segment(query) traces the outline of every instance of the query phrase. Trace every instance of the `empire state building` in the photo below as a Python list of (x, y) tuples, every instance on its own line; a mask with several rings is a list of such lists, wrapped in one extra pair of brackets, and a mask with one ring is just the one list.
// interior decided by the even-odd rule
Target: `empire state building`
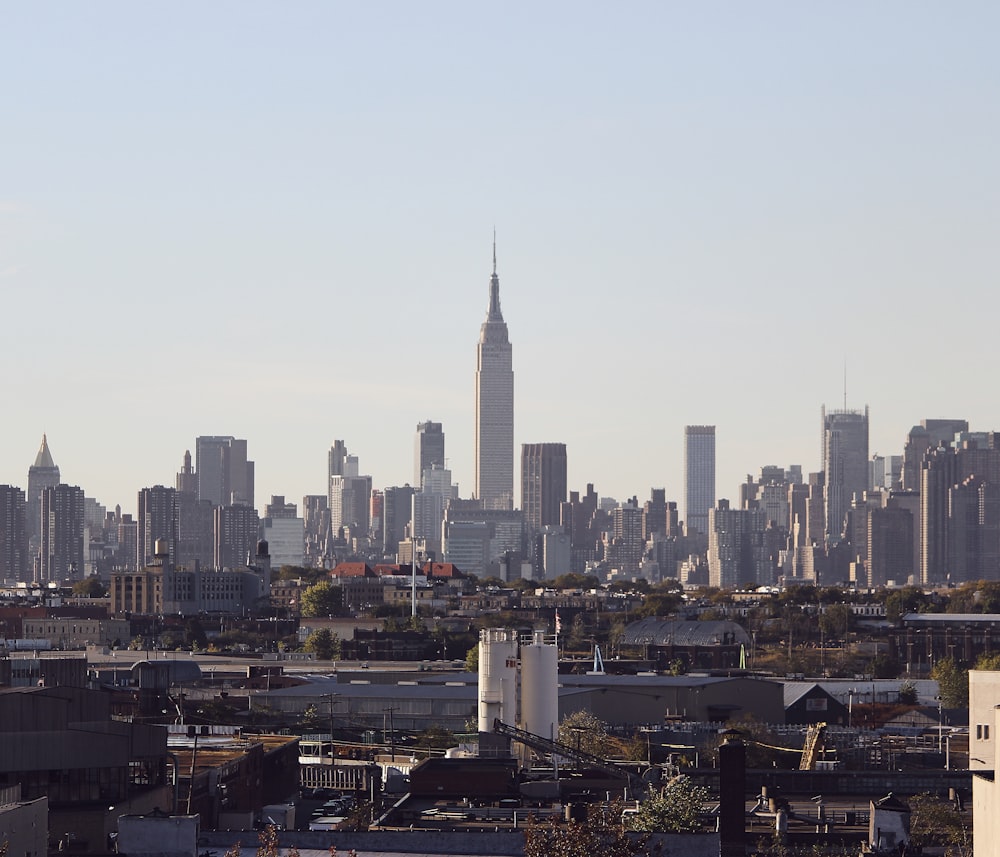
[(493, 257), (493, 270), (489, 287), (489, 305), (486, 320), (482, 323), (477, 351), (476, 392), (476, 430), (475, 447), (476, 463), (475, 486), (476, 496), (483, 504), (484, 508), (508, 510), (513, 508), (513, 480), (514, 457), (513, 428), (513, 385), (512, 352), (507, 327), (502, 315), (499, 296), (499, 280), (496, 270), (496, 246), (494, 240)]

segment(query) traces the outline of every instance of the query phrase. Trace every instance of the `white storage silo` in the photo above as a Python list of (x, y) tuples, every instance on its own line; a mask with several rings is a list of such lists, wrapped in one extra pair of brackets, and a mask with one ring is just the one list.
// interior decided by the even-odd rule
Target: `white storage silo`
[(551, 740), (557, 738), (558, 722), (558, 650), (553, 637), (547, 643), (544, 631), (535, 631), (529, 644), (521, 645), (521, 729)]
[(515, 630), (494, 628), (481, 630), (479, 649), (479, 684), (478, 728), (481, 733), (492, 733), (494, 720), (498, 719), (511, 726), (516, 725), (517, 673), (517, 635)]

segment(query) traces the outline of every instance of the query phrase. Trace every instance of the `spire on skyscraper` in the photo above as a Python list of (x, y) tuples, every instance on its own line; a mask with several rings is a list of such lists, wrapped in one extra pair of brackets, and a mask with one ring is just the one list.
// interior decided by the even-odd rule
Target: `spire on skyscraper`
[(47, 444), (47, 436), (43, 433), (42, 442), (34, 463), (34, 467), (51, 468), (56, 467)]
[(498, 322), (502, 323), (504, 321), (501, 309), (499, 295), (499, 279), (497, 273), (496, 250), (496, 239), (494, 230), (493, 255), (493, 271), (490, 280), (490, 294), (488, 314), (486, 319), (487, 323), (492, 322)]

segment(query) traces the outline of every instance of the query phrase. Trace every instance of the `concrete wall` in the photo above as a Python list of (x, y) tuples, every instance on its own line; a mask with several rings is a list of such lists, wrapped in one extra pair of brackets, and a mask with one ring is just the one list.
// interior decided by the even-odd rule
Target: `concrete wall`
[(160, 817), (124, 815), (118, 819), (118, 849), (121, 854), (184, 853), (193, 854), (197, 852), (200, 828), (200, 821), (198, 815)]
[(13, 857), (17, 855), (25, 857), (46, 857), (48, 849), (48, 799), (43, 797), (36, 800), (0, 807), (0, 845), (7, 844), (7, 853)]
[[(1000, 857), (1000, 785), (994, 779), (994, 755), (984, 755), (980, 757), (990, 762), (989, 769), (973, 776), (973, 836), (976, 857)], [(993, 736), (993, 731), (1000, 727), (1000, 710), (992, 706), (989, 712), (991, 719), (984, 721), (985, 714), (976, 714), (970, 708), (970, 755), (976, 723), (991, 722), (991, 742), (995, 748), (997, 743)], [(970, 671), (970, 697), (975, 681), (981, 682), (984, 675), (1000, 677), (1000, 673), (985, 673), (981, 671)]]
[(972, 771), (994, 770), (997, 741), (995, 719), (995, 709), (1000, 703), (1000, 671), (969, 670), (969, 766)]

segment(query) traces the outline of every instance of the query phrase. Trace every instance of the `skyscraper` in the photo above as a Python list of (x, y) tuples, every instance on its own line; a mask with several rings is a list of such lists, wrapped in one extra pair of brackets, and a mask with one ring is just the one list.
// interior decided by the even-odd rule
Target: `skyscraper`
[(690, 425), (685, 427), (685, 455), (684, 472), (686, 504), (685, 513), (685, 530), (690, 534), (695, 531), (703, 535), (709, 533), (709, 513), (715, 506), (716, 479), (715, 474), (715, 426), (705, 425)]
[(283, 495), (273, 495), (270, 503), (265, 508), (265, 516), (260, 522), (260, 538), (268, 543), (270, 557), (274, 567), (279, 569), (282, 565), (301, 566), (303, 562), (305, 543), (305, 526), (303, 518), (298, 516), (297, 507), (294, 503), (286, 503)]
[(42, 442), (33, 465), (28, 470), (28, 487), (26, 497), (26, 529), (30, 545), (29, 550), (32, 558), (37, 554), (39, 544), (41, 499), (43, 491), (60, 483), (60, 471), (54, 462), (47, 444), (47, 436), (43, 434)]
[(560, 524), (560, 506), (566, 501), (567, 483), (567, 456), (565, 443), (537, 443), (533, 444), (522, 444), (521, 469), (521, 507), (525, 517), (525, 522), (530, 533), (539, 533), (544, 526), (554, 526)]
[(40, 559), (40, 579), (44, 582), (82, 578), (84, 565), (84, 492), (80, 487), (61, 484), (46, 487), (41, 496), (41, 527), (39, 555)]
[(508, 337), (508, 329), (502, 315), (499, 296), (499, 280), (496, 271), (496, 249), (494, 240), (493, 271), (490, 281), (488, 314), (481, 328), (477, 352), (476, 391), (475, 484), (476, 498), (488, 509), (513, 509), (514, 463), (513, 426), (513, 390), (512, 349)]
[(772, 582), (764, 539), (767, 522), (765, 512), (760, 509), (731, 509), (728, 500), (722, 499), (709, 513), (709, 546), (707, 554), (709, 569), (709, 586), (732, 589), (747, 585), (768, 584)]
[(0, 580), (10, 580), (22, 582), (30, 582), (28, 575), (28, 549), (26, 523), (26, 502), (25, 493), (22, 489), (8, 485), (0, 485)]
[(259, 519), (256, 510), (244, 505), (228, 505), (214, 508), (214, 562), (217, 569), (245, 567), (250, 559), (255, 553), (259, 535)]
[(166, 542), (167, 555), (171, 564), (176, 561), (177, 521), (176, 489), (159, 485), (139, 490), (137, 500), (137, 541), (136, 568), (143, 568), (151, 564), (157, 555), (156, 544), (161, 539)]
[(827, 545), (837, 544), (843, 537), (846, 517), (855, 495), (860, 496), (868, 487), (869, 431), (869, 415), (867, 405), (863, 411), (843, 410), (827, 411), (824, 405), (821, 410), (822, 422), (822, 460), (825, 477), (824, 499), (826, 516), (825, 537)]
[(254, 506), (254, 462), (247, 459), (247, 441), (230, 436), (201, 436), (196, 439), (196, 472), (198, 480), (199, 499), (211, 501), (214, 507), (227, 504)]
[(442, 430), (442, 424), (428, 421), (418, 424), (415, 445), (415, 456), (414, 460), (415, 468), (414, 486), (420, 488), (424, 471), (436, 465), (444, 469), (445, 463), (445, 436)]

